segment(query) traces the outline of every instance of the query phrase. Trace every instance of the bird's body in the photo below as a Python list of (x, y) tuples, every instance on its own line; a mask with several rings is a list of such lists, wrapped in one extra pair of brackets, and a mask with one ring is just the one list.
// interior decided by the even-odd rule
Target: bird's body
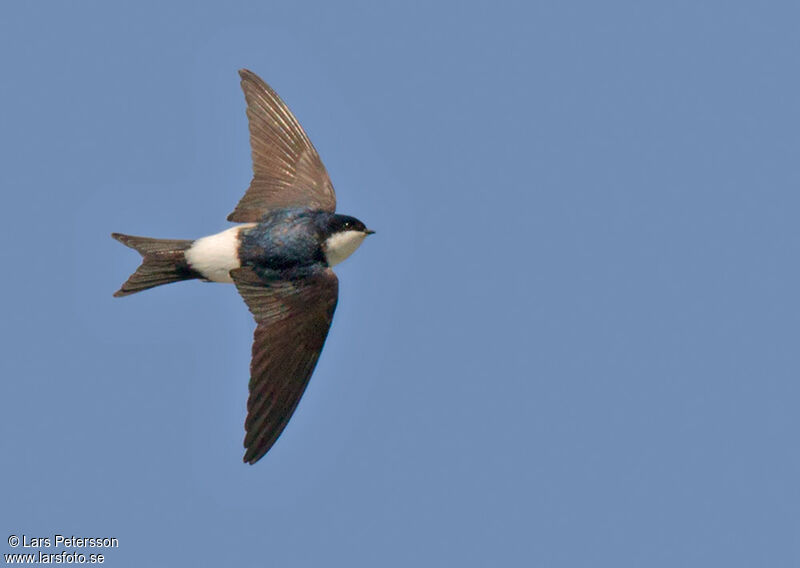
[(143, 263), (114, 296), (125, 296), (163, 284), (192, 279), (235, 284), (257, 322), (253, 345), (244, 460), (252, 464), (259, 460), (278, 439), (303, 394), (327, 335), (338, 297), (338, 280), (331, 268), (351, 255), (370, 232), (359, 219), (335, 213), (335, 193), (320, 158), (294, 116), (271, 88), (252, 73), (243, 69), (240, 73), (248, 107), (254, 175), (250, 187), (228, 219), (240, 224), (215, 234), (193, 240), (156, 239), (115, 233), (111, 236), (142, 254)]
[(265, 279), (291, 279), (302, 276), (308, 269), (318, 265), (335, 266), (352, 254), (369, 233), (363, 230), (341, 231), (335, 230), (344, 222), (353, 218), (324, 211), (300, 208), (287, 208), (269, 211), (260, 222), (240, 224), (218, 233), (195, 240), (185, 254), (188, 266), (199, 274), (201, 278), (213, 282), (234, 283), (229, 271), (239, 268), (243, 265), (251, 266)]
[(187, 264), (203, 278), (209, 281), (223, 283), (234, 283), (230, 271), (241, 267), (241, 259), (239, 255), (239, 249), (243, 230), (254, 228), (256, 223), (248, 223), (234, 226), (218, 233), (195, 240), (185, 253)]

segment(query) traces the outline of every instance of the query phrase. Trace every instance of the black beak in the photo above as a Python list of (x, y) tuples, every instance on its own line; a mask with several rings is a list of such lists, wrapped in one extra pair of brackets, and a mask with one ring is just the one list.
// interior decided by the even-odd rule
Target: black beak
[(364, 231), (366, 235), (370, 235), (375, 233), (375, 231), (373, 230), (364, 229), (366, 230)]

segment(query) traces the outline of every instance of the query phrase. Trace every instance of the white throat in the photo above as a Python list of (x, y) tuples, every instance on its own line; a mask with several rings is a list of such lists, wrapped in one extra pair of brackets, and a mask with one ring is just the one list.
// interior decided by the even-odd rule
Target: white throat
[(334, 266), (340, 263), (350, 256), (361, 244), (366, 236), (364, 232), (353, 230), (349, 230), (332, 234), (324, 243), (324, 250), (327, 262), (329, 266)]

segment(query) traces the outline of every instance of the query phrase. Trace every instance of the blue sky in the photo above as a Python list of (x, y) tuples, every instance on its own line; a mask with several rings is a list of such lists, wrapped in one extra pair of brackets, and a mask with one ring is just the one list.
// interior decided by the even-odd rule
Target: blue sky
[[(791, 2), (675, 2), (395, 3), (353, 2), (109, 3), (14, 2), (0, 8), (0, 187), (3, 193), (0, 390), (1, 552), (8, 535), (116, 536), (120, 548), (105, 551), (108, 566), (315, 566), (778, 567), (800, 565), (799, 256), (800, 152), (799, 7)], [(183, 282), (119, 300), (110, 296), (138, 263), (137, 255), (109, 238), (111, 231), (189, 239), (221, 230), (251, 178), (247, 126), (236, 70), (248, 67), (269, 81), (294, 110), (321, 154), (336, 187), (340, 212), (357, 216), (378, 232), (339, 268), (340, 304), (317, 370), (293, 419), (273, 450), (253, 468), (240, 463), (253, 321), (233, 286)]]

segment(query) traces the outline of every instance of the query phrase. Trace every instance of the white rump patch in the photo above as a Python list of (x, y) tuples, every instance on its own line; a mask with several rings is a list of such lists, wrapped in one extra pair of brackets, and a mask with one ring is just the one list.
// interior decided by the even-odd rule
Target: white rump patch
[(367, 235), (364, 232), (352, 230), (334, 233), (325, 241), (324, 248), (327, 263), (331, 266), (339, 264), (351, 255), (361, 244)]
[(256, 226), (255, 222), (236, 226), (216, 234), (197, 239), (185, 253), (185, 257), (191, 268), (197, 271), (209, 280), (216, 282), (229, 283), (233, 282), (230, 276), (230, 271), (241, 266), (238, 254), (239, 246), (239, 234), (242, 229)]

